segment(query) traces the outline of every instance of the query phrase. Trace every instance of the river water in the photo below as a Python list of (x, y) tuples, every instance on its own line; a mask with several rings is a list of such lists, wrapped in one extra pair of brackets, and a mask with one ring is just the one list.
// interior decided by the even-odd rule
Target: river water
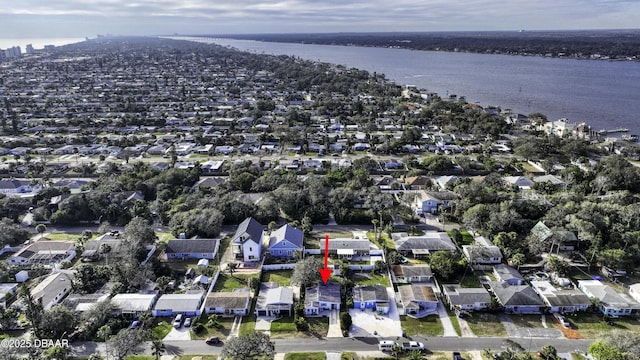
[(198, 39), (255, 53), (294, 55), (306, 59), (338, 64), (384, 74), (390, 79), (401, 85), (410, 84), (435, 92), (444, 97), (453, 94), (466, 97), (467, 102), (475, 102), (483, 106), (493, 105), (524, 114), (539, 112), (547, 115), (550, 121), (565, 118), (574, 123), (587, 122), (594, 130), (626, 128), (632, 133), (640, 135), (640, 63), (628, 61), (603, 61), (466, 53), (423, 51), (383, 48), (263, 42), (226, 39)]

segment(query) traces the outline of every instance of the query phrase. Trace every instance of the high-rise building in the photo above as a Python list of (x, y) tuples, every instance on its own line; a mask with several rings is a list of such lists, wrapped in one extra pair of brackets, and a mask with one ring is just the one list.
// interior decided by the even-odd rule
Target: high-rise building
[(27, 44), (26, 47), (26, 54), (31, 55), (35, 53), (33, 52), (35, 52), (33, 47), (32, 44)]

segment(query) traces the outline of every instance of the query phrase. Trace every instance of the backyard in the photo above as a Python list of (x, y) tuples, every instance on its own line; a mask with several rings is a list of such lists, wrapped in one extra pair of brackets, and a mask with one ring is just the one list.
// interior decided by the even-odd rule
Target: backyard
[(261, 280), (264, 284), (264, 282), (278, 282), (282, 286), (291, 286), (291, 277), (294, 271), (290, 270), (271, 270), (269, 271), (263, 271)]
[(221, 273), (213, 289), (213, 292), (231, 292), (235, 289), (247, 287), (247, 279), (252, 276), (248, 274), (234, 274), (233, 276), (225, 273)]

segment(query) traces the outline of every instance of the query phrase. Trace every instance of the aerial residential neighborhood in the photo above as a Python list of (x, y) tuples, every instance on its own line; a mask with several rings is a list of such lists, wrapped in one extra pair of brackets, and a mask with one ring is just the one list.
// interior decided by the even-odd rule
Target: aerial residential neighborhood
[[(293, 58), (250, 54), (204, 43), (172, 39), (106, 37), (35, 53), (1, 64), (0, 207), (0, 293), (2, 297), (0, 328), (3, 339), (65, 339), (65, 344), (33, 350), (36, 358), (126, 358), (137, 353), (221, 355), (231, 359), (232, 346), (268, 337), (278, 353), (317, 351), (348, 359), (373, 358), (556, 359), (539, 354), (561, 353), (569, 359), (585, 359), (591, 343), (611, 345), (612, 337), (640, 334), (640, 258), (640, 174), (636, 144), (620, 138), (606, 138), (582, 124), (548, 121), (542, 113), (522, 115), (494, 106), (486, 107), (408, 86), (400, 87), (379, 74)], [(3, 347), (0, 358), (28, 355), (24, 349)], [(331, 269), (329, 281), (323, 281), (318, 268)]]

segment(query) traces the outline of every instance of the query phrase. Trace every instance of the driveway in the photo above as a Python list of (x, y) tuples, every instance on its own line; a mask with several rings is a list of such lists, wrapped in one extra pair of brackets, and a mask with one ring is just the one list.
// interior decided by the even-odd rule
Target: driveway
[(163, 340), (165, 341), (184, 340), (191, 340), (190, 333), (190, 327), (186, 327), (186, 328), (183, 326), (179, 328), (172, 327), (171, 331), (167, 334)]
[(563, 338), (563, 333), (556, 328), (536, 328), (522, 327), (515, 325), (511, 319), (508, 315), (500, 312), (499, 317), (501, 322), (505, 328), (507, 332), (509, 337), (528, 338)]
[(349, 313), (352, 317), (352, 326), (350, 330), (350, 335), (354, 337), (397, 337), (402, 336), (402, 329), (398, 311), (395, 302), (395, 296), (392, 288), (386, 288), (390, 299), (390, 312), (386, 315), (378, 315), (370, 309), (363, 310), (357, 309), (349, 309)]
[(270, 334), (270, 332), (271, 322), (276, 318), (272, 317), (258, 317), (256, 320), (255, 330), (258, 331), (262, 331), (268, 333), (266, 334)]
[(454, 328), (450, 318), (442, 302), (438, 301), (437, 308), (438, 315), (442, 324), (444, 332), (443, 335), (445, 337), (458, 337), (458, 335)]
[(329, 316), (329, 327), (328, 332), (326, 337), (329, 338), (333, 337), (342, 338), (342, 332), (340, 327), (339, 318), (339, 310), (334, 309), (330, 311)]

